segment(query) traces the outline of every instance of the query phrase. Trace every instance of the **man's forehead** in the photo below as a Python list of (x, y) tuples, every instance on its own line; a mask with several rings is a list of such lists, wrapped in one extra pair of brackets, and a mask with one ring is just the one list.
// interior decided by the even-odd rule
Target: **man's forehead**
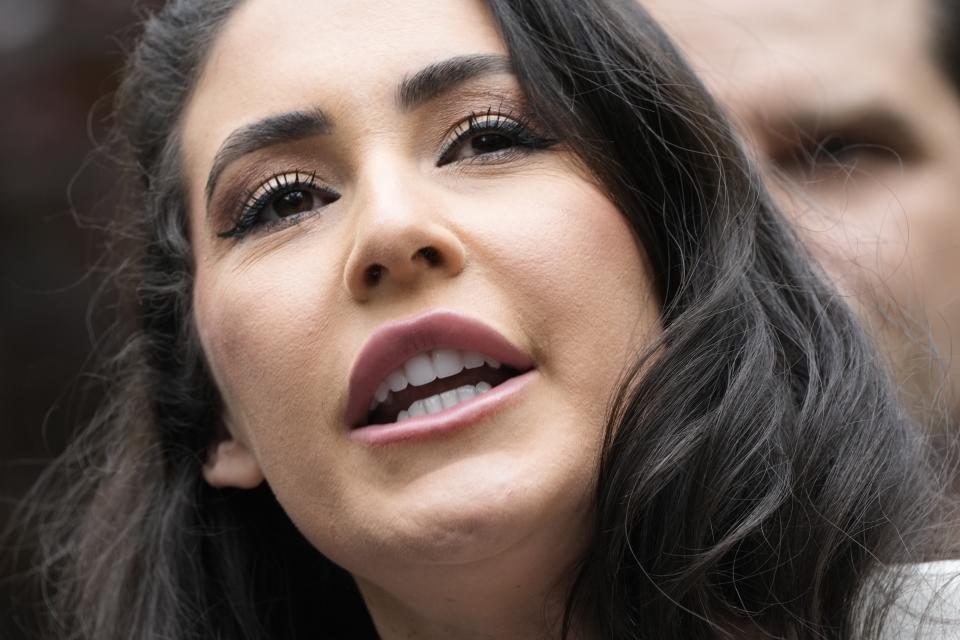
[(730, 56), (744, 50), (767, 49), (788, 51), (815, 43), (828, 44), (832, 48), (847, 44), (852, 48), (866, 47), (872, 50), (887, 50), (890, 43), (897, 47), (913, 47), (928, 40), (929, 23), (932, 9), (931, 0), (772, 0), (640, 0), (641, 4), (668, 27), (672, 35), (680, 40), (686, 50), (699, 50), (708, 44), (711, 55), (723, 50)]
[(742, 104), (760, 112), (783, 111), (801, 105), (807, 111), (823, 106), (881, 99), (884, 92), (890, 92), (919, 67), (934, 68), (930, 35), (929, 0), (704, 0), (641, 0), (679, 43), (702, 77), (724, 104), (739, 112)]

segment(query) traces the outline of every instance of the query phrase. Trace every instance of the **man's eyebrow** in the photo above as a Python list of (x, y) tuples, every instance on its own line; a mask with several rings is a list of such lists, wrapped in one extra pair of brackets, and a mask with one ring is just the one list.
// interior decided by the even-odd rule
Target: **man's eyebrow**
[(806, 130), (813, 131), (828, 129), (834, 129), (855, 130), (863, 128), (875, 129), (888, 132), (892, 135), (901, 135), (913, 130), (904, 115), (878, 105), (871, 105), (862, 108), (845, 110), (830, 114), (820, 114), (810, 113), (801, 115), (797, 120)]
[[(268, 117), (240, 128), (230, 134), (216, 153), (206, 185), (206, 196), (208, 208), (220, 178), (227, 167), (241, 157), (267, 147), (295, 142), (306, 138), (329, 133), (333, 127), (332, 121), (318, 108), (306, 111), (294, 111)], [(455, 57), (431, 64), (400, 81), (395, 92), (396, 105), (400, 110), (409, 111), (465, 82), (481, 76), (502, 73), (513, 73), (508, 56), (496, 54), (475, 54)]]
[(878, 104), (867, 105), (851, 105), (836, 109), (825, 108), (821, 109), (798, 109), (792, 113), (783, 115), (774, 120), (768, 120), (766, 124), (769, 131), (786, 142), (799, 137), (804, 141), (815, 142), (823, 135), (842, 134), (875, 138), (880, 142), (898, 143), (904, 152), (912, 151), (917, 144), (918, 133), (906, 116), (891, 108)]
[(513, 73), (509, 58), (505, 55), (491, 54), (476, 54), (455, 57), (429, 65), (402, 80), (396, 89), (396, 104), (400, 110), (409, 111), (463, 83), (481, 76), (503, 73)]
[(220, 177), (227, 167), (241, 157), (266, 147), (295, 142), (306, 138), (329, 133), (332, 127), (330, 119), (319, 109), (307, 111), (295, 111), (267, 117), (238, 129), (230, 134), (216, 153), (206, 186), (206, 194), (208, 206)]

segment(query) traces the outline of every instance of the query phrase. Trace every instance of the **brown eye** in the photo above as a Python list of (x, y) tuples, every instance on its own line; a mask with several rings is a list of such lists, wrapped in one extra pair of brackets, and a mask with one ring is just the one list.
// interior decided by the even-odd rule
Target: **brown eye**
[(518, 120), (507, 115), (499, 114), (490, 110), (483, 114), (474, 114), (458, 125), (448, 138), (448, 142), (442, 148), (437, 161), (437, 166), (463, 161), (493, 162), (502, 161), (552, 146), (556, 141), (539, 135), (533, 131), (523, 119)]
[(915, 145), (893, 134), (878, 133), (879, 127), (863, 129), (841, 130), (799, 135), (784, 147), (770, 154), (773, 164), (782, 172), (811, 186), (827, 186), (839, 179), (846, 185), (854, 173), (873, 172), (889, 169), (898, 170), (913, 157)]
[(511, 149), (518, 144), (508, 133), (493, 131), (463, 136), (459, 143), (451, 146), (445, 154), (443, 159), (443, 163), (479, 157), (488, 154), (493, 154)]
[(320, 209), (339, 199), (339, 195), (322, 189), (318, 187), (305, 188), (292, 185), (279, 190), (273, 194), (269, 194), (264, 197), (262, 204), (256, 205), (256, 223), (268, 223), (291, 218)]
[(329, 187), (319, 183), (315, 174), (294, 173), (275, 176), (253, 193), (243, 208), (233, 229), (217, 234), (224, 238), (242, 238), (248, 233), (258, 228), (267, 228), (281, 221), (285, 223), (294, 224), (307, 215), (320, 211), (340, 198), (339, 194)]
[(512, 147), (515, 143), (507, 136), (502, 134), (490, 133), (475, 136), (471, 141), (471, 150), (476, 154), (492, 153)]
[(300, 213), (304, 213), (313, 209), (315, 200), (313, 194), (307, 191), (298, 189), (291, 191), (280, 196), (274, 204), (274, 210), (278, 218), (283, 218)]

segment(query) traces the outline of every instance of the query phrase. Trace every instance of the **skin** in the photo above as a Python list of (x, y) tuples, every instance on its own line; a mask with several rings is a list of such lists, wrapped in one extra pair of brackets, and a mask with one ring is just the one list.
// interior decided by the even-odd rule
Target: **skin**
[(928, 0), (808, 0), (641, 0), (674, 37), (749, 143), (780, 204), (789, 213), (808, 245), (858, 311), (889, 359), (907, 405), (933, 434), (951, 426), (947, 411), (960, 412), (960, 358), (953, 355), (960, 345), (960, 247), (960, 96), (934, 60), (932, 6)]
[[(647, 262), (624, 218), (563, 147), (471, 161), (469, 142), (456, 162), (438, 166), (438, 152), (449, 131), (472, 113), (494, 109), (522, 113), (522, 97), (511, 74), (501, 73), (474, 79), (408, 112), (396, 107), (396, 83), (432, 63), (459, 55), (507, 53), (484, 3), (470, 0), (394, 2), (247, 0), (229, 20), (212, 50), (182, 120), (182, 150), (196, 272), (195, 323), (224, 403), (225, 437), (212, 444), (204, 475), (213, 486), (251, 488), (266, 480), (293, 521), (315, 547), (354, 575), (383, 638), (532, 638), (552, 636), (570, 566), (584, 549), (593, 475), (609, 402), (622, 372), (660, 329)], [(349, 368), (368, 337), (381, 325), (440, 307), (457, 310), (490, 324), (535, 360), (538, 375), (512, 406), (470, 428), (429, 440), (372, 446), (350, 439), (344, 420)], [(341, 195), (335, 202), (309, 212), (290, 225), (262, 229), (239, 240), (219, 237), (237, 218), (236, 194), (245, 195), (278, 171), (311, 174)], [(208, 208), (205, 187), (214, 157), (232, 131), (266, 116), (321, 107), (334, 125), (329, 133), (255, 152), (226, 167)], [(365, 281), (363, 273), (374, 263), (386, 267), (379, 283)], [(417, 252), (432, 247), (440, 258), (432, 265)]]

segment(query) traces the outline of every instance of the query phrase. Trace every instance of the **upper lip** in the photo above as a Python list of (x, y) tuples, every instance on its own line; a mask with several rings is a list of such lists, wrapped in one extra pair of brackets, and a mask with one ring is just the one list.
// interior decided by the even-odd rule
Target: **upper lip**
[(369, 406), (378, 386), (393, 371), (417, 354), (443, 348), (475, 351), (494, 358), (509, 367), (522, 371), (533, 368), (533, 360), (497, 331), (480, 321), (448, 309), (437, 309), (411, 318), (389, 323), (376, 330), (366, 342), (357, 356), (350, 373), (346, 418), (348, 426), (355, 427), (364, 424), (368, 414)]

